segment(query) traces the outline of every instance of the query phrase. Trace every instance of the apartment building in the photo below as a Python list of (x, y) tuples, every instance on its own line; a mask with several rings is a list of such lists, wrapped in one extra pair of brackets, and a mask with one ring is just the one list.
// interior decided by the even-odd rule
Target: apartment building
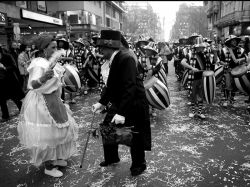
[(231, 34), (239, 36), (250, 35), (250, 1), (204, 1), (203, 3), (206, 8), (208, 21), (208, 28), (210, 36), (210, 38), (220, 39), (224, 40), (226, 38)]
[(123, 17), (125, 12), (120, 2), (116, 1), (0, 1), (0, 44), (5, 45), (9, 44), (13, 40), (24, 40), (30, 36), (44, 32), (50, 32), (54, 34), (60, 34), (68, 36), (72, 40), (81, 37), (89, 39), (91, 35), (103, 29), (114, 29), (122, 31), (123, 23)]

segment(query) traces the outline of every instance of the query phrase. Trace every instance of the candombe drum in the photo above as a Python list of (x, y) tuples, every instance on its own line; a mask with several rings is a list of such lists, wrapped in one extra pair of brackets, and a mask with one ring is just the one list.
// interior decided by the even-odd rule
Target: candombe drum
[(245, 64), (238, 66), (232, 69), (231, 73), (232, 75), (236, 86), (240, 91), (249, 95), (250, 93), (250, 73), (248, 72)]
[(163, 68), (161, 68), (157, 74), (156, 77), (167, 86), (167, 76)]
[(220, 66), (216, 67), (216, 68), (214, 72), (215, 72), (215, 78), (217, 86), (219, 84), (220, 84), (223, 78), (224, 72), (224, 66)]
[(186, 87), (188, 81), (188, 77), (189, 73), (191, 70), (190, 69), (186, 69), (183, 74), (182, 80), (181, 81), (181, 85), (184, 87)]
[(69, 92), (77, 92), (81, 87), (80, 77), (79, 76), (76, 68), (71, 65), (67, 64), (66, 63), (63, 67), (65, 68), (64, 78), (65, 86), (65, 90)]
[(215, 96), (216, 87), (216, 83), (215, 76), (213, 71), (204, 71), (203, 74), (203, 86), (206, 102), (209, 104), (213, 103)]
[(146, 94), (146, 97), (150, 105), (160, 110), (163, 110), (167, 108), (170, 104), (170, 96), (168, 88), (157, 78), (153, 76), (148, 80), (144, 81), (144, 85)]

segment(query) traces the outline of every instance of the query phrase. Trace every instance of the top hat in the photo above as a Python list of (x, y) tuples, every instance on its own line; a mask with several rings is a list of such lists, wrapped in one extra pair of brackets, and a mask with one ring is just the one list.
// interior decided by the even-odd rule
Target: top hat
[(121, 33), (119, 31), (111, 30), (101, 30), (101, 37), (97, 39), (97, 43), (96, 41), (97, 46), (101, 47), (105, 47), (110, 48), (119, 49), (121, 45)]
[(238, 45), (241, 40), (242, 39), (234, 35), (229, 35), (229, 36), (225, 41), (225, 45), (228, 47), (230, 47), (230, 43), (232, 40), (236, 40), (237, 44)]
[(155, 43), (153, 42), (149, 42), (148, 45), (147, 44), (144, 48), (144, 50), (150, 50), (154, 52), (154, 55), (158, 54), (157, 50), (156, 49)]

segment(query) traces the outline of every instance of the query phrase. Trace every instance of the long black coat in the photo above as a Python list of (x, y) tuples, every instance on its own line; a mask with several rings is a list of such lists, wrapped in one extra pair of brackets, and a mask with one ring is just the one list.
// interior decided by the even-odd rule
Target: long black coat
[(0, 94), (0, 99), (2, 100), (6, 100), (15, 98), (16, 99), (21, 100), (25, 95), (22, 89), (20, 81), (18, 79), (17, 70), (18, 70), (12, 57), (8, 54), (4, 54), (6, 53), (2, 54), (2, 59), (0, 59), (0, 62), (5, 66), (6, 70), (1, 69), (0, 74), (1, 74), (0, 79), (0, 85), (1, 89)]
[(112, 104), (111, 108), (108, 112), (104, 121), (111, 120), (116, 113), (125, 117), (125, 124), (135, 126), (135, 131), (139, 132), (143, 137), (143, 146), (145, 150), (151, 150), (151, 132), (150, 125), (149, 108), (148, 103), (146, 99), (145, 91), (142, 80), (139, 75), (137, 68), (137, 64), (136, 60), (129, 50), (123, 49), (118, 52), (114, 58), (110, 68), (109, 76), (107, 82), (107, 86), (99, 102), (104, 105), (106, 105), (110, 102)]

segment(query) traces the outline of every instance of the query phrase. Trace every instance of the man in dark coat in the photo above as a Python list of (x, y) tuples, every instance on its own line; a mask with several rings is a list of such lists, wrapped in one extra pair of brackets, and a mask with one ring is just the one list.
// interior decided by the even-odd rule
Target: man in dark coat
[[(149, 112), (149, 107), (146, 98), (145, 91), (142, 80), (139, 76), (136, 59), (134, 55), (132, 55), (131, 51), (125, 47), (121, 47), (121, 35), (119, 31), (107, 30), (101, 30), (101, 38), (97, 40), (97, 46), (99, 46), (101, 52), (104, 56), (104, 58), (109, 59), (110, 69), (105, 91), (102, 95), (98, 103), (94, 104), (92, 107), (92, 112), (100, 112), (105, 106), (110, 105), (102, 125), (106, 125), (111, 122), (117, 125), (122, 124), (126, 126), (134, 126), (134, 131), (139, 132), (133, 135), (131, 150), (132, 165), (130, 169), (132, 176), (140, 175), (146, 168), (145, 151), (151, 151), (151, 134)], [(100, 163), (100, 166), (104, 167), (120, 161), (118, 153), (118, 144), (114, 145), (107, 145), (103, 140), (104, 156), (104, 161)]]
[(7, 101), (8, 99), (12, 99), (17, 106), (19, 110), (20, 111), (22, 104), (21, 100), (25, 95), (20, 84), (18, 80), (17, 73), (17, 68), (13, 59), (9, 54), (4, 53), (1, 47), (0, 48), (0, 87), (2, 88), (0, 92), (0, 103), (2, 114), (2, 121), (6, 121), (10, 118), (8, 109), (7, 105)]

